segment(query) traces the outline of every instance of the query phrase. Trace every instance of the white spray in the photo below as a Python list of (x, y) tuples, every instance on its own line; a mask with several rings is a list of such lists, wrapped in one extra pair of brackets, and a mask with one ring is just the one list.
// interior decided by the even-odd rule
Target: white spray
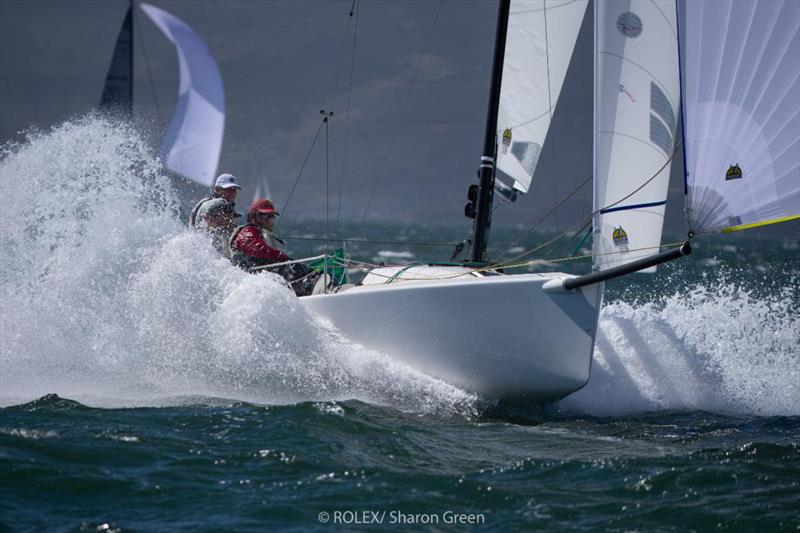
[(94, 115), (61, 125), (48, 133), (31, 133), (23, 144), (5, 147), (0, 162), (0, 195), (5, 199), (0, 221), (0, 403), (5, 404), (53, 393), (97, 405), (158, 404), (183, 395), (217, 396), (266, 403), (355, 398), (421, 412), (471, 412), (473, 396), (338, 338), (312, 321), (286, 286), (275, 275), (248, 275), (220, 257), (204, 235), (187, 229), (178, 219), (176, 196), (156, 159), (131, 128)]
[(755, 291), (741, 286), (734, 274), (722, 272), (711, 275), (690, 287), (653, 302), (634, 304), (618, 302), (605, 305), (601, 314), (591, 376), (586, 387), (559, 403), (559, 407), (595, 415), (612, 415), (661, 410), (705, 410), (717, 412), (768, 415), (800, 415), (800, 321), (798, 317), (797, 280), (785, 275), (789, 285), (768, 288), (768, 296), (756, 296)]

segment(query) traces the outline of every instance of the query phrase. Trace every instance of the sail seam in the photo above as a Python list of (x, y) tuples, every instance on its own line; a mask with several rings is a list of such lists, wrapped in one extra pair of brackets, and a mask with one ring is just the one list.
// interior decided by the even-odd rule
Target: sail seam
[[(600, 130), (596, 133), (601, 134), (606, 134), (622, 136), (636, 141), (641, 143), (646, 146), (647, 146), (655, 151), (661, 155), (665, 154), (650, 142), (631, 135), (619, 132), (604, 130)], [(667, 158), (671, 160), (671, 157)]]
[(674, 27), (669, 19), (654, 0), (651, 0), (651, 2), (656, 9), (661, 15), (664, 19), (665, 21), (672, 31), (673, 35), (677, 38), (677, 29)]
[(571, 0), (571, 1), (563, 3), (553, 7), (548, 8), (546, 7), (527, 10), (523, 10), (510, 13), (509, 16), (519, 15), (524, 14), (538, 13), (544, 11), (548, 9), (552, 10), (561, 8), (569, 6), (578, 2), (578, 0)]

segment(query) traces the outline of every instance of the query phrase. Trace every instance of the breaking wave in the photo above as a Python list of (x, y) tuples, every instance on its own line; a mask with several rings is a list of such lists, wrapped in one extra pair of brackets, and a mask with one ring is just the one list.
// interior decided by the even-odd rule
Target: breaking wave
[(49, 132), (29, 132), (24, 142), (3, 146), (0, 162), (0, 192), (5, 202), (0, 214), (0, 340), (0, 404), (6, 405), (54, 393), (95, 405), (158, 405), (186, 395), (230, 398), (261, 403), (272, 403), (353, 398), (424, 413), (471, 413), (475, 397), (338, 337), (309, 319), (295, 297), (275, 275), (248, 275), (219, 257), (205, 236), (188, 230), (179, 218), (177, 195), (155, 156), (131, 127), (94, 114), (62, 124)]

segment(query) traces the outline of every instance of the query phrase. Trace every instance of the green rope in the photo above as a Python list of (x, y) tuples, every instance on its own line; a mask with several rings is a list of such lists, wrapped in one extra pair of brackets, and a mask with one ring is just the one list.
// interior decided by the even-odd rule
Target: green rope
[(582, 247), (588, 239), (592, 232), (592, 226), (590, 225), (585, 235), (581, 241), (570, 256), (571, 258), (576, 256)]
[(386, 284), (390, 284), (397, 280), (399, 276), (411, 268), (415, 266), (419, 266), (421, 264), (417, 263), (413, 263), (406, 266), (399, 270), (384, 283)]

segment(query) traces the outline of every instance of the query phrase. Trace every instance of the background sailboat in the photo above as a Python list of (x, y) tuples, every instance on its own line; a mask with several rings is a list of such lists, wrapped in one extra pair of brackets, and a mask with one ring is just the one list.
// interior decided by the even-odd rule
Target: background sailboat
[[(143, 2), (140, 7), (148, 17), (175, 46), (179, 68), (178, 99), (173, 117), (161, 144), (160, 153), (164, 167), (178, 175), (205, 186), (211, 186), (216, 175), (224, 133), (225, 115), (225, 101), (223, 84), (218, 66), (201, 37), (184, 22), (166, 11)], [(127, 11), (114, 52), (103, 92), (100, 107), (105, 110), (123, 111), (131, 118), (133, 111), (133, 35), (134, 24), (133, 5)]]

